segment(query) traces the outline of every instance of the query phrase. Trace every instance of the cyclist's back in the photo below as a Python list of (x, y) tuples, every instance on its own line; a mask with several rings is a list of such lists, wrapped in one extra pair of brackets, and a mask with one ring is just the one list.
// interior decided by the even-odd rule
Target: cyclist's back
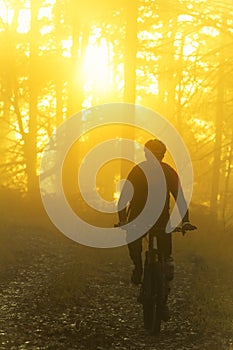
[[(144, 170), (152, 168), (154, 172), (152, 177), (152, 183), (154, 180), (154, 186), (150, 187), (150, 192), (152, 188), (152, 197), (154, 202), (155, 210), (156, 211), (157, 206), (160, 206), (162, 200), (158, 194), (158, 190), (165, 178), (165, 202), (160, 215), (156, 221), (153, 227), (166, 227), (169, 220), (170, 195), (171, 193), (176, 201), (178, 193), (179, 191), (179, 200), (177, 204), (181, 213), (185, 207), (185, 214), (182, 219), (182, 224), (192, 229), (192, 226), (189, 222), (189, 213), (176, 171), (169, 165), (162, 161), (166, 151), (166, 146), (159, 140), (156, 139), (150, 140), (144, 146), (146, 161), (137, 165), (132, 169), (127, 178), (133, 186), (133, 198), (128, 202), (129, 194), (129, 185), (128, 181), (123, 188), (121, 194), (118, 204), (119, 223), (123, 224), (136, 218), (141, 212), (145, 206), (148, 195), (148, 185), (146, 176)], [(141, 255), (142, 251), (142, 238), (140, 238), (128, 244), (129, 252), (131, 258), (135, 266), (132, 276), (132, 282), (136, 284), (141, 283), (142, 269), (142, 259)], [(165, 234), (161, 236), (160, 249), (164, 249), (165, 255), (169, 258), (172, 253), (172, 249), (171, 234)], [(164, 176), (161, 177), (161, 169)]]

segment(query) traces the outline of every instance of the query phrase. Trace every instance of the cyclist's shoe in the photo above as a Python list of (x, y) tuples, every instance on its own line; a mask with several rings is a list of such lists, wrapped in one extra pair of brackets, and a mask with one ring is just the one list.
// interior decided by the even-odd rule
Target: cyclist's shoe
[(170, 312), (167, 304), (165, 303), (161, 308), (160, 313), (161, 311), (161, 319), (166, 322), (170, 319)]
[(135, 267), (132, 273), (131, 277), (131, 281), (134, 285), (138, 285), (141, 284), (142, 280), (142, 275), (143, 271), (142, 266), (135, 266)]

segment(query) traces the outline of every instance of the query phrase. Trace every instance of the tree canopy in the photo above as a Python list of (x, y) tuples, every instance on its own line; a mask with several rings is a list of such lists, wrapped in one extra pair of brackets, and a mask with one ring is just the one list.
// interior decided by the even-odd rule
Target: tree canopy
[[(144, 105), (164, 115), (178, 130), (186, 143), (192, 158), (195, 176), (193, 200), (197, 203), (204, 205), (223, 216), (227, 221), (231, 220), (231, 207), (233, 203), (232, 182), (232, 160), (233, 138), (232, 119), (233, 41), (232, 16), (233, 12), (232, 1), (222, 0), (168, 0), (164, 1), (156, 0), (99, 1), (89, 0), (20, 0), (0, 0), (0, 144), (1, 170), (0, 183), (2, 187), (19, 189), (23, 192), (32, 192), (37, 189), (40, 160), (45, 146), (50, 136), (63, 121), (82, 109), (109, 102), (129, 102)], [(87, 134), (82, 146), (86, 151), (90, 145)], [(135, 138), (140, 139), (140, 135), (134, 134)], [(82, 127), (85, 132), (85, 120)]]

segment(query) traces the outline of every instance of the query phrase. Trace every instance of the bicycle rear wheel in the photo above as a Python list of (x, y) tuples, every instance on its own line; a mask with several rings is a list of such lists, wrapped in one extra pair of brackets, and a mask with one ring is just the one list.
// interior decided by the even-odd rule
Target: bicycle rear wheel
[(161, 315), (159, 306), (160, 304), (158, 299), (159, 277), (159, 270), (160, 266), (156, 264), (157, 265), (152, 265), (149, 269), (145, 271), (145, 277), (144, 275), (143, 285), (144, 297), (142, 298), (143, 310), (143, 316), (144, 328), (148, 330), (150, 334), (157, 334), (160, 332), (161, 324)]
[(143, 316), (144, 328), (148, 330), (150, 330), (152, 326), (153, 318), (153, 303), (152, 305), (151, 301), (148, 300), (143, 302)]
[(162, 324), (161, 314), (158, 305), (154, 305), (153, 310), (153, 316), (150, 331), (150, 333), (155, 335), (159, 333), (161, 329), (161, 322)]
[(143, 283), (142, 288), (143, 295), (142, 299), (143, 309), (143, 314), (144, 328), (148, 330), (152, 334), (156, 334), (160, 332), (162, 318), (161, 320), (161, 314), (159, 305), (160, 305), (159, 289), (160, 281), (160, 264), (156, 263), (158, 264), (153, 264), (149, 266), (145, 267)]
[(143, 303), (143, 314), (144, 328), (148, 330), (150, 334), (156, 335), (157, 334), (160, 332), (161, 326), (162, 321), (159, 308), (154, 302), (155, 301), (148, 300)]

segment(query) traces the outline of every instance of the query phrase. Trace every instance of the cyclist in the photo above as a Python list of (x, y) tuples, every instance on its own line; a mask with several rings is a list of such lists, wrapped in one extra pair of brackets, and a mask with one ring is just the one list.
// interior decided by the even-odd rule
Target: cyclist
[[(169, 279), (171, 281), (173, 278), (174, 265), (172, 255), (172, 237), (171, 233), (165, 233), (165, 228), (169, 220), (170, 214), (169, 214), (170, 192), (176, 201), (179, 191), (179, 200), (177, 203), (179, 209), (181, 212), (181, 208), (185, 208), (185, 214), (182, 219), (182, 228), (185, 230), (194, 230), (196, 227), (189, 222), (189, 213), (183, 194), (176, 171), (169, 165), (162, 161), (166, 152), (166, 147), (163, 142), (157, 139), (153, 139), (146, 142), (144, 149), (146, 161), (137, 165), (132, 169), (127, 178), (128, 182), (126, 182), (122, 190), (118, 203), (118, 207), (119, 225), (123, 225), (133, 220), (140, 214), (146, 203), (148, 192), (148, 186), (146, 177), (142, 169), (144, 167), (152, 167), (152, 162), (155, 162), (154, 156), (159, 163), (164, 174), (167, 192), (164, 206), (162, 211), (153, 228), (164, 228), (164, 232), (161, 233), (157, 239), (159, 251), (163, 251), (166, 260), (168, 271), (170, 268)], [(142, 257), (142, 236), (140, 238), (128, 244), (129, 253), (134, 265), (134, 267), (131, 278), (132, 283), (137, 285), (141, 283), (143, 270)], [(129, 181), (133, 185), (133, 194), (132, 199), (128, 201), (129, 195)], [(164, 313), (168, 315), (169, 311), (166, 304)], [(161, 178), (155, 174), (155, 180), (161, 181)], [(154, 193), (155, 202), (154, 204), (156, 207), (156, 193)], [(164, 316), (165, 320), (169, 316)]]

